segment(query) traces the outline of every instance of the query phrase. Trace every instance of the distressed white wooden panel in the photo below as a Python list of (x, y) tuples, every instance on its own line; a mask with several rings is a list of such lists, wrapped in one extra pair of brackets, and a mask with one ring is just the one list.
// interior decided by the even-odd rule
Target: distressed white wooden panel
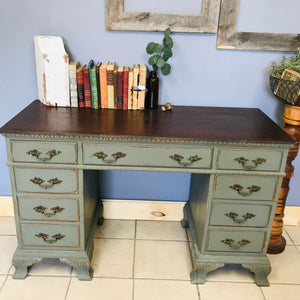
[(36, 64), (38, 88), (39, 100), (43, 103), (49, 106), (70, 106), (69, 89), (69, 77), (68, 73), (69, 57), (65, 51), (62, 38), (57, 36), (34, 36)]

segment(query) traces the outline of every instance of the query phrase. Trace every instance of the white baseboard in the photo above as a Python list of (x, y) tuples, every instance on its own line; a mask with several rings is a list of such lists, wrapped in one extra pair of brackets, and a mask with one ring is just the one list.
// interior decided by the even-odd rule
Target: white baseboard
[[(170, 201), (157, 201), (135, 200), (106, 199), (104, 198), (103, 203), (104, 208), (103, 213), (104, 218), (109, 219), (125, 219), (148, 220), (180, 221), (183, 216), (183, 207), (186, 202)], [(285, 209), (284, 225), (296, 225), (300, 226), (300, 207), (292, 206), (286, 206)], [(12, 197), (8, 196), (0, 196), (0, 216), (14, 216)]]
[[(183, 207), (186, 202), (170, 201), (157, 201), (135, 200), (104, 199), (103, 200), (103, 214), (104, 218), (109, 219), (125, 219), (148, 220), (155, 220), (178, 221), (182, 220), (183, 214)], [(13, 204), (12, 197), (8, 196), (0, 196), (0, 216), (14, 216)]]

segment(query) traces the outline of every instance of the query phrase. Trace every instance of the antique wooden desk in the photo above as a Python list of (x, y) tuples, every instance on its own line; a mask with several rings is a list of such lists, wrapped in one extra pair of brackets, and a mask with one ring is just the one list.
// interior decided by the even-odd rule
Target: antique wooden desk
[(137, 170), (179, 172), (191, 173), (190, 196), (184, 210), (183, 226), (189, 227), (192, 239), (192, 257), (193, 267), (191, 278), (193, 283), (204, 283), (208, 272), (229, 263), (238, 263), (253, 271), (257, 285), (268, 285), (267, 277), (271, 269), (266, 253), (274, 213), (284, 171), (288, 149), (294, 142), (289, 136), (258, 109), (202, 107), (175, 107), (172, 112), (145, 111), (98, 110), (88, 109), (47, 107), (36, 100), (0, 129), (1, 133), (6, 137), (8, 160), (17, 228), (18, 246), (12, 259), (15, 269), (14, 278), (26, 278), (27, 267), (45, 257), (55, 257), (73, 266), (77, 272), (79, 279), (90, 280), (93, 272), (90, 263), (92, 255), (94, 230), (101, 213), (101, 201), (98, 196), (98, 174), (104, 170)]

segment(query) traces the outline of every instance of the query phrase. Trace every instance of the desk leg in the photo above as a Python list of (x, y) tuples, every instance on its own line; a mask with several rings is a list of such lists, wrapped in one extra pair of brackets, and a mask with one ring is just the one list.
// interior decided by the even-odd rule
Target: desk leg
[(42, 259), (42, 257), (30, 258), (23, 256), (25, 257), (20, 256), (17, 252), (19, 251), (17, 249), (16, 251), (13, 258), (13, 264), (15, 269), (15, 273), (13, 274), (13, 278), (16, 279), (22, 279), (26, 278), (28, 271), (28, 267), (29, 267), (35, 263), (40, 262)]
[(299, 149), (300, 131), (300, 107), (290, 106), (286, 105), (284, 112), (283, 119), (286, 125), (283, 129), (292, 137), (295, 142), (294, 146), (291, 147), (288, 155), (285, 172), (286, 172), (286, 176), (283, 179), (278, 201), (272, 227), (270, 239), (268, 249), (268, 254), (278, 254), (283, 252), (287, 243), (282, 235), (284, 212), (286, 200), (289, 192), (289, 183), (294, 173), (294, 168), (292, 162), (296, 157), (298, 153)]

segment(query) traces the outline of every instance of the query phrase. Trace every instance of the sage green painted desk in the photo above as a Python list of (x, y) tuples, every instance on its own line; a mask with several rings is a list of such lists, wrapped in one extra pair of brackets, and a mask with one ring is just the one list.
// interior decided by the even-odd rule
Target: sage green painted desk
[(229, 263), (241, 264), (253, 271), (257, 285), (268, 285), (267, 277), (271, 269), (266, 253), (274, 214), (285, 166), (288, 149), (293, 143), (290, 137), (258, 109), (199, 107), (176, 106), (172, 112), (148, 111), (101, 110), (47, 107), (35, 100), (19, 114), (0, 129), (1, 133), (6, 137), (8, 159), (14, 204), (18, 243), (13, 259), (15, 269), (14, 278), (26, 278), (27, 267), (47, 257), (55, 257), (73, 266), (77, 272), (79, 279), (90, 280), (93, 272), (90, 263), (92, 255), (94, 231), (101, 214), (102, 204), (99, 198), (98, 175), (105, 170), (127, 170), (187, 172), (192, 174), (189, 200), (185, 206), (182, 225), (190, 229), (192, 240), (191, 248), (193, 267), (191, 278), (193, 283), (204, 283), (208, 272)]

